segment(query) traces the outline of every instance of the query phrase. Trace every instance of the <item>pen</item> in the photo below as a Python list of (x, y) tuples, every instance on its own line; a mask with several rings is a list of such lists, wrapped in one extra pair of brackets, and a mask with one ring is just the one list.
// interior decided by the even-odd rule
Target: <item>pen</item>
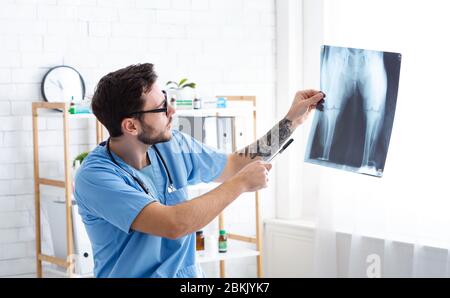
[(294, 140), (291, 138), (280, 150), (267, 161), (269, 163), (273, 160), (276, 155), (277, 157), (277, 155), (282, 153)]

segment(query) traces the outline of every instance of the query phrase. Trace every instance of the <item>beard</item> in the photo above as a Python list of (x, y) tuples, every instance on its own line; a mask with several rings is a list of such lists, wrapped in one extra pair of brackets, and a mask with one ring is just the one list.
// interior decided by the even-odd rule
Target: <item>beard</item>
[(142, 132), (138, 134), (137, 138), (141, 142), (147, 145), (153, 145), (158, 143), (162, 143), (170, 141), (172, 137), (171, 128), (170, 130), (169, 126), (172, 122), (171, 118), (168, 124), (165, 128), (165, 129), (159, 131), (151, 127), (145, 123), (141, 121), (140, 121), (142, 128)]

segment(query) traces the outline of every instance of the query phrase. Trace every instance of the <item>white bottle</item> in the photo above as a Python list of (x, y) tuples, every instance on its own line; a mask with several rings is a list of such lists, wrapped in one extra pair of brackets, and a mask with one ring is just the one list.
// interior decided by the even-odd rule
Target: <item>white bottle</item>
[(175, 110), (177, 107), (176, 96), (174, 94), (172, 95), (171, 96), (170, 100), (170, 104)]
[(213, 255), (217, 254), (217, 240), (215, 236), (213, 235), (207, 235), (205, 238), (205, 254), (208, 255)]
[(193, 101), (193, 108), (196, 109), (201, 109), (202, 107), (202, 103), (200, 98), (195, 98)]

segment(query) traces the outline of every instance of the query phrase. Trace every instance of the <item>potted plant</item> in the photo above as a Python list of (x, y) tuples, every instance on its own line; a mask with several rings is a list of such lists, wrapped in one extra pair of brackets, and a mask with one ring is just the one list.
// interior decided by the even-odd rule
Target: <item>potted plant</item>
[(72, 165), (75, 170), (80, 166), (83, 161), (87, 156), (90, 153), (88, 152), (83, 152), (81, 153), (75, 157), (74, 161), (73, 159), (73, 163)]
[(170, 100), (174, 95), (177, 102), (177, 106), (180, 107), (190, 105), (192, 108), (192, 102), (195, 97), (195, 93), (196, 83), (192, 82), (189, 82), (187, 78), (184, 78), (178, 82), (172, 81), (168, 81), (165, 86), (168, 87), (167, 94)]

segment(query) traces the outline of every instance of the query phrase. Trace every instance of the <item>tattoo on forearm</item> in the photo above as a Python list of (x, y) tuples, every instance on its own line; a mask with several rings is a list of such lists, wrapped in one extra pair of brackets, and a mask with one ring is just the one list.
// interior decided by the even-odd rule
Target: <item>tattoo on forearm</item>
[(284, 118), (262, 137), (252, 144), (234, 153), (236, 154), (254, 159), (257, 157), (261, 157), (262, 159), (266, 161), (270, 159), (291, 135), (293, 131), (292, 126), (292, 121)]

